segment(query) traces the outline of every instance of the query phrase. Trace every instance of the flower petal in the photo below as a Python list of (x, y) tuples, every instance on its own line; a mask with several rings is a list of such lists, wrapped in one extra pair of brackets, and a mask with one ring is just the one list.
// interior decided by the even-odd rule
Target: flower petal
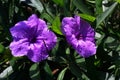
[(28, 52), (29, 47), (28, 49), (29, 43), (28, 44), (27, 39), (22, 39), (16, 42), (16, 41), (11, 42), (10, 47), (11, 52), (12, 50), (12, 55), (18, 57), (19, 56), (23, 56), (27, 54)]
[(64, 33), (67, 37), (68, 33), (70, 35), (71, 34), (75, 34), (73, 35), (78, 34), (79, 30), (80, 32), (80, 26), (79, 28), (80, 24), (80, 17), (75, 16), (75, 18), (69, 17), (65, 17), (62, 21), (62, 29), (63, 35)]
[(47, 26), (45, 22), (46, 21), (42, 21), (44, 20), (38, 18), (34, 13), (33, 15), (32, 15), (28, 18), (27, 25), (29, 26), (31, 34), (31, 36), (37, 36), (42, 33), (43, 29), (46, 28), (47, 28)]
[(78, 41), (75, 37), (75, 35), (70, 35), (72, 36), (68, 36), (67, 39), (68, 43), (72, 45), (74, 49), (75, 48), (78, 46)]
[[(51, 31), (46, 28), (47, 29), (44, 29), (41, 35), (42, 36), (44, 37), (43, 41), (44, 39), (44, 43), (49, 51), (50, 50), (55, 46), (55, 45), (57, 41), (57, 38), (55, 34)], [(39, 38), (39, 37), (38, 36), (38, 38)], [(38, 39), (38, 41), (39, 41), (39, 40)]]
[(80, 33), (83, 39), (84, 40), (88, 40), (94, 42), (95, 31), (94, 30), (90, 25), (89, 23), (81, 19), (80, 23), (81, 21), (80, 28)]
[(37, 31), (36, 33), (38, 37), (41, 33), (42, 35), (42, 33), (44, 29), (48, 29), (47, 24), (46, 26), (46, 22), (41, 19), (39, 19), (38, 24), (37, 28), (38, 26)]
[(78, 46), (76, 49), (77, 51), (81, 56), (86, 58), (87, 57), (94, 55), (96, 52), (96, 47), (94, 43), (90, 41), (86, 41), (80, 40), (79, 39)]
[[(65, 30), (62, 30), (65, 35), (67, 36), (71, 36), (73, 33), (72, 34), (72, 29), (69, 25), (65, 25), (63, 29)], [(68, 30), (69, 30), (69, 31), (68, 32)]]
[(29, 35), (28, 36), (29, 32), (29, 28), (26, 24), (26, 21), (20, 21), (22, 22), (18, 22), (14, 27), (10, 28), (11, 36), (12, 34), (13, 38), (17, 40), (18, 39), (19, 40), (20, 39), (27, 38)]
[(41, 40), (41, 43), (38, 43), (30, 44), (29, 49), (29, 51), (27, 55), (29, 59), (33, 61), (34, 62), (39, 62), (47, 58), (48, 56), (48, 54), (45, 46), (43, 42)]
[(30, 28), (34, 28), (37, 27), (38, 23), (38, 17), (34, 14), (30, 16), (27, 21), (28, 21), (27, 25), (28, 24)]

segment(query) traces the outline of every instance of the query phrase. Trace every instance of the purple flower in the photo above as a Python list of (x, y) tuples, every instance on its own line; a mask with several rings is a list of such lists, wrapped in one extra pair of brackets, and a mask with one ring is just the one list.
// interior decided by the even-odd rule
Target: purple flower
[(46, 21), (44, 21), (40, 19), (34, 14), (32, 15), (28, 18), (28, 20), (18, 22), (15, 26), (10, 29), (11, 34), (13, 38), (13, 42), (11, 42), (10, 47), (11, 52), (12, 50), (12, 55), (17, 57), (22, 56), (26, 56), (31, 60), (34, 62), (38, 62), (47, 58), (48, 56), (48, 51), (52, 49), (55, 45), (57, 41), (57, 38), (54, 33), (49, 30), (45, 22)]
[(71, 44), (76, 51), (83, 57), (88, 57), (94, 55), (96, 53), (96, 49), (94, 37), (95, 37), (95, 32), (93, 28), (88, 24), (90, 23), (88, 23), (83, 20), (78, 16), (73, 17), (75, 18), (71, 17), (65, 17), (62, 21), (62, 31), (64, 35), (65, 35), (67, 40), (69, 44)]

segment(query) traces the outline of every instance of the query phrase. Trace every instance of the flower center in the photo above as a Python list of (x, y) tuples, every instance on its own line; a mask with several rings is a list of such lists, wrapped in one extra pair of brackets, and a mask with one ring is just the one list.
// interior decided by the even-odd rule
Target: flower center
[(30, 41), (30, 43), (35, 43), (36, 42), (36, 38), (34, 36)]
[(76, 36), (77, 40), (83, 39), (83, 36), (81, 34), (77, 34)]

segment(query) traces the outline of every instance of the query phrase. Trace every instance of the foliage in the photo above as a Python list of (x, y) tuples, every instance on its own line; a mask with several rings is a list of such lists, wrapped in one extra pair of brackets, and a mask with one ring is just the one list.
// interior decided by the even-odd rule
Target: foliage
[[(119, 80), (120, 78), (120, 1), (118, 0), (104, 0), (105, 3), (103, 3), (103, 0), (86, 0), (84, 1), (80, 0), (0, 0), (0, 80)], [(9, 30), (13, 25), (19, 21), (27, 19), (33, 13), (37, 14), (40, 18), (45, 20), (49, 26), (50, 29), (57, 35), (58, 39), (57, 45), (49, 52), (50, 57), (46, 60), (39, 63), (34, 63), (27, 59), (27, 57), (14, 57), (11, 55), (11, 51), (9, 49), (9, 45), (12, 40)], [(63, 17), (76, 15), (74, 14), (78, 14), (82, 18), (90, 23), (93, 28), (94, 28), (96, 32), (95, 41), (96, 39), (97, 50), (96, 55), (92, 56), (88, 58), (83, 58), (79, 55), (77, 53), (71, 46), (67, 43), (65, 38), (61, 31), (61, 22), (63, 18)]]

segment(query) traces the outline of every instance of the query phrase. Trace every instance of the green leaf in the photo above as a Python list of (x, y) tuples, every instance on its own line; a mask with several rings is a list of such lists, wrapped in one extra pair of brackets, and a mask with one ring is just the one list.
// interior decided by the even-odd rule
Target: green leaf
[(83, 58), (77, 58), (76, 61), (76, 63), (84, 63), (85, 61), (85, 59)]
[(105, 18), (109, 15), (111, 15), (109, 14), (113, 11), (117, 4), (117, 2), (116, 2), (110, 6), (106, 11), (101, 14), (97, 16), (96, 21), (97, 19), (97, 24), (96, 22), (97, 26), (99, 26), (99, 24), (103, 21), (104, 21)]
[(53, 75), (49, 65), (46, 61), (44, 67), (45, 74), (43, 74), (47, 77), (43, 80), (53, 80)]
[(120, 0), (115, 0), (119, 3), (120, 3)]
[(15, 1), (13, 0), (11, 0), (11, 2), (9, 6), (9, 19), (11, 20), (13, 17), (13, 15), (15, 11), (14, 12), (15, 8)]
[(81, 69), (76, 65), (78, 64), (73, 63), (69, 63), (69, 67), (71, 71), (76, 77), (81, 78), (82, 74)]
[(11, 51), (10, 52), (9, 48), (6, 48), (3, 53), (3, 55), (1, 59), (0, 60), (8, 61), (9, 60), (12, 58)]
[(1, 74), (0, 72), (0, 80), (8, 77), (13, 71), (12, 66), (7, 67)]
[(61, 26), (60, 17), (58, 15), (54, 20), (52, 24), (52, 27), (51, 27), (53, 31), (60, 35), (62, 35), (61, 29), (60, 26)]
[(102, 1), (104, 0), (95, 0), (96, 6), (96, 13), (97, 15), (101, 13), (102, 13)]
[(65, 73), (67, 69), (68, 68), (64, 68), (59, 74), (57, 80), (63, 80)]
[(68, 47), (66, 50), (66, 54), (70, 54), (70, 49)]
[(32, 80), (41, 80), (40, 78), (40, 74), (39, 70), (40, 72), (38, 63), (36, 63), (34, 64), (30, 67), (29, 74)]
[(53, 2), (61, 6), (65, 5), (64, 4), (64, 0), (52, 0)]
[(92, 15), (82, 14), (78, 14), (80, 17), (86, 20), (93, 22), (95, 21), (95, 17), (91, 16)]
[[(75, 55), (74, 54), (70, 54), (68, 55), (69, 63), (68, 61), (69, 67), (69, 69), (71, 72), (73, 74), (78, 78), (81, 80), (82, 78), (82, 73), (86, 71), (76, 63)], [(75, 52), (71, 50), (70, 53), (77, 53)]]
[(45, 18), (48, 22), (52, 23), (53, 22), (53, 18), (48, 14), (47, 13), (43, 13), (43, 15), (42, 13), (40, 17), (43, 18)]
[(3, 45), (1, 43), (0, 45), (0, 53), (3, 53), (5, 49)]
[(84, 1), (80, 0), (73, 0), (73, 4), (82, 12), (86, 14), (87, 14), (91, 15), (92, 13), (84, 3)]
[(84, 74), (82, 74), (82, 80), (91, 80), (88, 78), (89, 77)]
[(31, 0), (31, 1), (33, 4), (37, 9), (40, 13), (42, 12), (44, 8), (43, 7), (42, 2), (41, 4), (40, 0)]

